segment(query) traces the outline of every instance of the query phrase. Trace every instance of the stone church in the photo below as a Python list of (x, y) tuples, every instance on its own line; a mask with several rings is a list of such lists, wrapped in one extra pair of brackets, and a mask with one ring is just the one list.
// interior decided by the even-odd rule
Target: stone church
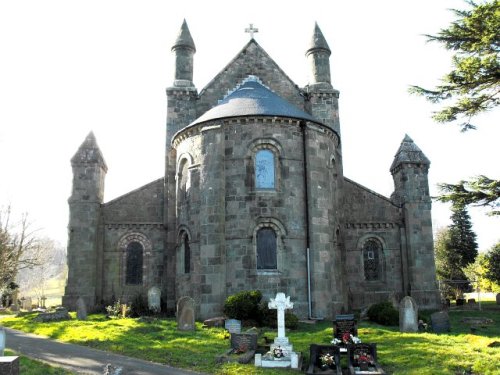
[(226, 297), (239, 291), (260, 289), (266, 299), (282, 291), (294, 301), (294, 311), (299, 317), (330, 318), (338, 313), (358, 309), (379, 301), (412, 296), (421, 308), (437, 306), (439, 299), (436, 283), (428, 176), (429, 160), (409, 136), (405, 136), (389, 169), (394, 179), (394, 192), (389, 199), (345, 177), (343, 171), (342, 144), (338, 111), (339, 92), (332, 86), (330, 75), (330, 49), (319, 27), (315, 26), (305, 54), (310, 66), (310, 84), (299, 88), (253, 38), (199, 93), (193, 82), (195, 45), (185, 21), (172, 48), (175, 61), (175, 77), (167, 90), (167, 114), (164, 176), (111, 201), (103, 202), (104, 185), (107, 167), (94, 135), (90, 133), (72, 158), (73, 184), (69, 205), (68, 279), (63, 304), (73, 310), (79, 296), (92, 308), (114, 300), (131, 301), (156, 286), (161, 290), (162, 308), (173, 311), (180, 296), (190, 296), (196, 301), (198, 319), (220, 315)]

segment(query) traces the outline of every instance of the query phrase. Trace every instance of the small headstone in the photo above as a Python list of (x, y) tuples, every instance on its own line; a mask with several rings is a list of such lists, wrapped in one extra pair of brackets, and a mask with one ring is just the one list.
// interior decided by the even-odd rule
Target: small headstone
[(154, 313), (158, 313), (161, 312), (161, 292), (159, 288), (155, 286), (152, 286), (148, 291), (148, 309)]
[(246, 333), (231, 333), (231, 348), (241, 353), (246, 352), (250, 350), (257, 350), (257, 341), (258, 337), (256, 334)]
[(17, 356), (3, 356), (1, 357), (0, 358), (0, 374), (5, 375), (19, 375), (19, 357)]
[(180, 298), (177, 304), (177, 321), (178, 329), (186, 331), (191, 330), (195, 330), (195, 301), (191, 298), (186, 296)]
[(87, 318), (87, 311), (85, 302), (82, 297), (78, 297), (76, 305), (77, 309), (77, 319), (80, 320), (86, 320)]
[(476, 304), (476, 300), (473, 298), (471, 298), (467, 300), (467, 303), (470, 305), (474, 305)]
[(230, 333), (240, 333), (241, 331), (241, 321), (236, 319), (229, 319), (225, 320), (225, 329)]
[(500, 305), (500, 293), (496, 294), (496, 304), (499, 305)]
[(415, 302), (411, 296), (406, 296), (401, 300), (399, 310), (399, 326), (400, 332), (418, 332), (418, 308)]
[(255, 355), (255, 363), (254, 363), (256, 367), (261, 367), (262, 365), (262, 355), (263, 354), (257, 353)]
[(385, 374), (385, 372), (378, 363), (377, 356), (377, 351), (375, 343), (366, 344), (361, 343), (350, 346), (348, 350), (348, 366), (350, 374), (368, 374), (372, 375), (379, 374)]
[(343, 353), (347, 352), (346, 345), (352, 344), (350, 337), (351, 335), (357, 337), (358, 334), (357, 329), (357, 322), (353, 314), (344, 314), (340, 315), (336, 315), (334, 323), (334, 339), (340, 340), (342, 348), (340, 349)]
[(27, 297), (22, 299), (22, 305), (21, 307), (22, 309), (27, 311), (30, 312), (32, 311), (32, 299), (31, 297)]
[(441, 312), (436, 312), (431, 315), (431, 323), (433, 331), (433, 332), (438, 333), (442, 333), (451, 331), (450, 330), (450, 323), (448, 313), (445, 311), (439, 311)]

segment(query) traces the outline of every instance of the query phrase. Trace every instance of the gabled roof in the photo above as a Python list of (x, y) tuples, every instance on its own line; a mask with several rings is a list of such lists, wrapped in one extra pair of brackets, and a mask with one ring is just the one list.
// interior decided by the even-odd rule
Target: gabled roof
[(320, 123), (315, 118), (287, 101), (266, 87), (254, 76), (249, 76), (239, 85), (214, 107), (206, 112), (192, 123), (189, 125), (194, 125), (203, 122), (224, 118), (248, 116), (260, 116), (283, 117), (299, 119)]

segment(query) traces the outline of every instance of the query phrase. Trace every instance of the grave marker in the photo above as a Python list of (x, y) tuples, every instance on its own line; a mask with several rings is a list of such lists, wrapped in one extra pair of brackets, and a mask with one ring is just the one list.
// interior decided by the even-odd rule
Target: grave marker
[(432, 314), (431, 315), (431, 321), (433, 332), (438, 333), (450, 332), (450, 323), (448, 313), (445, 311), (439, 311), (441, 312), (436, 312)]
[(77, 300), (77, 319), (80, 320), (86, 320), (87, 318), (87, 311), (85, 302), (82, 297), (79, 297)]
[(190, 297), (185, 296), (180, 298), (177, 304), (177, 321), (178, 329), (185, 331), (191, 330), (195, 330), (195, 301)]
[(399, 326), (400, 332), (418, 332), (418, 308), (416, 303), (411, 296), (406, 296), (401, 300), (399, 310)]
[(159, 288), (155, 286), (152, 286), (148, 291), (148, 309), (154, 313), (158, 313), (161, 312), (161, 292)]
[(225, 329), (230, 333), (241, 333), (241, 321), (236, 319), (228, 319), (226, 320), (225, 321)]

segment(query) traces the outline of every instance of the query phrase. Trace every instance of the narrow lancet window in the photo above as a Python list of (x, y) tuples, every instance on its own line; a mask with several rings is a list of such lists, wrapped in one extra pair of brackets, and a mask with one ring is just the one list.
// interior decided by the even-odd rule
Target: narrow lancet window
[(260, 228), (257, 233), (257, 269), (277, 269), (277, 237), (275, 231), (271, 228)]
[(363, 254), (364, 270), (365, 280), (369, 281), (380, 280), (380, 265), (381, 247), (380, 242), (375, 239), (370, 239), (365, 242), (363, 249)]
[(143, 246), (138, 242), (133, 241), (128, 244), (126, 250), (126, 284), (135, 285), (142, 284), (143, 272)]

